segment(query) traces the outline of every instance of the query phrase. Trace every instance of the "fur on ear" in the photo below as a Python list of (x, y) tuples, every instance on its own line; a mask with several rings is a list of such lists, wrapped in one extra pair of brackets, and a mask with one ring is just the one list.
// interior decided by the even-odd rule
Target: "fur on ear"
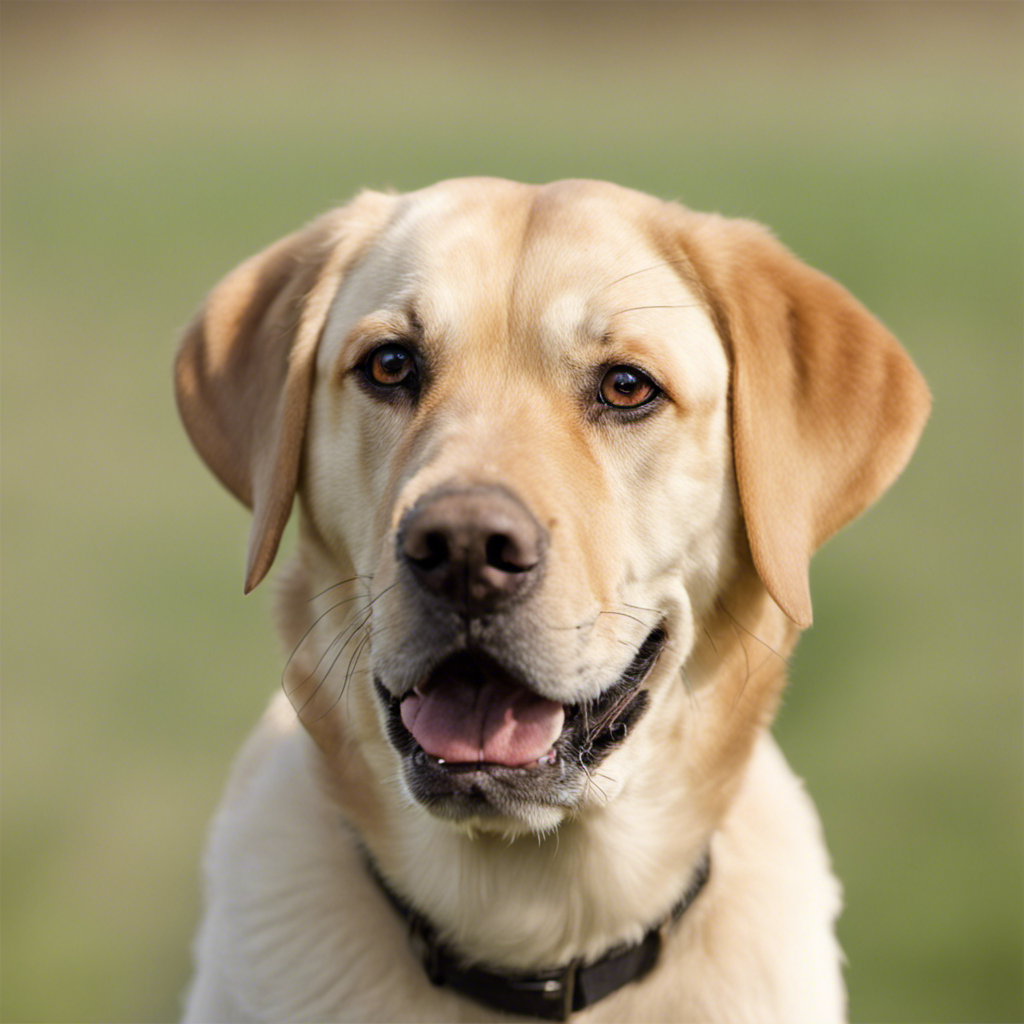
[(835, 532), (869, 506), (893, 483), (911, 456), (931, 408), (928, 387), (905, 351), (883, 325), (834, 280), (802, 263), (758, 224), (690, 213), (683, 246), (709, 302), (732, 359), (731, 395), (735, 473), (753, 564), (770, 595), (792, 621), (803, 628), (812, 623), (808, 570), (811, 555)]
[(183, 336), (175, 363), (175, 387), (179, 411), (195, 448), (222, 484), (253, 511), (245, 584), (247, 594), (264, 578), (274, 559), (293, 501), (298, 479), (317, 345), (332, 301), (347, 270), (387, 220), (396, 201), (391, 196), (366, 191), (345, 207), (332, 211), (241, 264), (215, 288)]

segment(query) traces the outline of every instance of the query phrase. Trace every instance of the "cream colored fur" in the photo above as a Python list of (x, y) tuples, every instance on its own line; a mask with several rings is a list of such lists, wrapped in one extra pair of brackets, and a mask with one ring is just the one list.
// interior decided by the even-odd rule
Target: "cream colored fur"
[[(213, 826), (206, 864), (209, 887), (207, 913), (196, 947), (200, 968), (185, 1017), (193, 1021), (497, 1021), (509, 1019), (433, 986), (407, 952), (405, 928), (368, 877), (349, 830), (317, 779), (320, 757), (283, 696), (279, 696), (242, 753)], [(583, 1021), (834, 1021), (842, 1019), (845, 1002), (832, 923), (840, 907), (839, 887), (831, 875), (815, 809), (768, 735), (758, 740), (744, 784), (712, 843), (713, 874), (704, 893), (669, 940), (663, 969), (645, 983), (630, 986), (572, 1019)], [(463, 912), (488, 922), (495, 908), (471, 898), (489, 887), (495, 868), (505, 869), (503, 904), (537, 909), (517, 925), (546, 935), (568, 907), (585, 919), (601, 920), (611, 900), (626, 914), (635, 896), (611, 885), (628, 857), (643, 853), (645, 836), (616, 834), (621, 848), (591, 847), (586, 835), (569, 834), (561, 851), (552, 838), (524, 865), (515, 848), (499, 840), (460, 841), (456, 835), (433, 836), (449, 887), (468, 903)], [(563, 874), (547, 874), (553, 858), (561, 858)], [(657, 834), (665, 825), (657, 820), (648, 826)]]
[[(811, 615), (806, 569), (813, 550), (887, 488), (908, 459), (929, 408), (925, 386), (897, 342), (838, 285), (799, 262), (756, 225), (700, 215), (603, 182), (564, 182), (542, 188), (467, 178), (401, 197), (367, 194), (244, 264), (217, 288), (183, 341), (177, 372), (179, 407), (196, 447), (227, 487), (255, 510), (246, 588), (265, 575), (297, 494), (301, 541), (280, 586), (280, 626), (289, 655), (283, 690), (241, 756), (214, 824), (206, 861), (207, 903), (186, 1017), (190, 1021), (481, 1021), (510, 1019), (430, 984), (406, 942), (404, 926), (368, 874), (360, 848), (369, 851), (389, 883), (470, 960), (511, 971), (549, 968), (636, 940), (669, 913), (710, 845), (709, 884), (670, 934), (657, 970), (572, 1018), (581, 1021), (841, 1021), (846, 1009), (834, 923), (840, 903), (814, 808), (767, 732), (785, 681), (785, 660)], [(500, 615), (500, 654), (545, 697), (568, 705), (599, 696), (621, 676), (647, 635), (660, 624), (669, 639), (647, 679), (650, 708), (573, 800), (450, 822), (415, 800), (385, 730), (374, 675), (400, 693), (432, 669), (421, 600), (396, 553), (396, 532), (417, 500), (450, 483), (510, 488), (551, 535), (542, 584)], [(368, 352), (396, 337), (423, 350), (432, 370), (416, 405), (381, 402), (357, 382)], [(606, 412), (592, 392), (606, 365), (639, 366), (664, 392), (654, 413), (631, 421)]]

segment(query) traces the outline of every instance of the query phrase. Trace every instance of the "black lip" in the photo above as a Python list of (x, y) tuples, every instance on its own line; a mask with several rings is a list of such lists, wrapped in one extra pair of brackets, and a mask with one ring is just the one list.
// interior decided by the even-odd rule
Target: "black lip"
[(667, 639), (665, 631), (658, 626), (646, 638), (632, 661), (618, 681), (592, 701), (567, 707), (567, 722), (560, 740), (569, 732), (578, 732), (577, 748), (579, 754), (588, 767), (600, 760), (625, 739), (629, 730), (647, 710), (649, 695), (642, 685), (662, 650)]
[[(402, 758), (406, 779), (416, 799), (443, 816), (455, 818), (499, 812), (512, 813), (524, 804), (571, 805), (584, 788), (591, 771), (620, 744), (645, 713), (651, 698), (642, 685), (666, 642), (666, 632), (660, 626), (651, 631), (618, 681), (592, 700), (566, 706), (566, 723), (554, 746), (557, 756), (553, 762), (513, 767), (485, 763), (447, 764), (425, 753), (401, 721), (400, 706), (404, 695), (396, 697), (375, 677), (376, 690), (384, 708), (389, 739)], [(474, 652), (465, 650), (455, 657), (464, 658)], [(493, 661), (491, 656), (480, 651), (480, 656)]]

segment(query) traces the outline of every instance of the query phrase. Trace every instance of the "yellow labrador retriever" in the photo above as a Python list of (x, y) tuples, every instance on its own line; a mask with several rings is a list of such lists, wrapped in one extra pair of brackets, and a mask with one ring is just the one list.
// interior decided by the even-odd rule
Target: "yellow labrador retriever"
[(268, 572), (297, 495), (299, 548), (280, 585), (280, 624), (288, 653), (283, 691), (242, 753), (214, 824), (207, 859), (206, 909), (186, 1016), (191, 1021), (839, 1021), (846, 1011), (834, 922), (841, 903), (814, 808), (768, 734), (797, 635), (811, 620), (807, 562), (823, 541), (877, 498), (905, 466), (928, 414), (929, 394), (909, 358), (884, 327), (836, 283), (800, 262), (758, 225), (696, 213), (611, 184), (571, 180), (541, 187), (467, 178), (406, 195), (364, 194), (239, 266), (216, 288), (184, 337), (176, 367), (178, 405), (194, 445), (216, 475), (254, 513), (245, 586), (250, 591)]

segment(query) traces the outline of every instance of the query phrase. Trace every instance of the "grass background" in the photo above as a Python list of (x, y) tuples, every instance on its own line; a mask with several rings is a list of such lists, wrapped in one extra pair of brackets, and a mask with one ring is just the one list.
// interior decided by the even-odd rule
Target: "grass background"
[(174, 413), (169, 375), (176, 334), (211, 285), (235, 262), (365, 185), (413, 188), (443, 177), (485, 173), (539, 182), (565, 176), (603, 177), (703, 208), (765, 220), (800, 255), (844, 282), (903, 339), (934, 388), (935, 412), (915, 460), (887, 500), (830, 544), (814, 564), (815, 626), (802, 641), (777, 733), (819, 803), (848, 904), (839, 929), (848, 957), (852, 1014), (856, 1020), (1022, 1020), (1022, 488), (1022, 126), (1020, 60), (1024, 7), (1016, 3), (538, 4), (3, 3), (3, 952), (2, 1019), (156, 1021), (178, 1016), (198, 906), (197, 865), (203, 833), (234, 753), (277, 681), (281, 660), (268, 622), (269, 586), (241, 598), (246, 517), (192, 454)]

